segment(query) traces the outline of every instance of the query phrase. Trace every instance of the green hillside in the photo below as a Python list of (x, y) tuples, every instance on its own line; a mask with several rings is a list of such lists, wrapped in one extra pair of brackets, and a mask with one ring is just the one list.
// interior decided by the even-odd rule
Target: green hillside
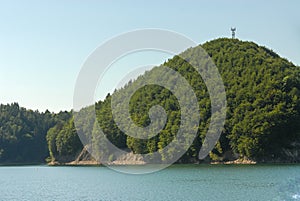
[(53, 114), (48, 111), (41, 113), (37, 111), (28, 110), (19, 106), (17, 103), (3, 105), (2, 103), (0, 106), (0, 164), (8, 164), (31, 163), (43, 163), (45, 159), (49, 154), (46, 139), (46, 135), (49, 129), (60, 122), (61, 124), (65, 123), (67, 119), (71, 118), (71, 113), (67, 112), (61, 112), (57, 114)]
[[(189, 63), (196, 64), (199, 60), (203, 47), (214, 61), (224, 82), (227, 100), (226, 122), (220, 138), (215, 148), (209, 155), (209, 160), (220, 161), (233, 160), (237, 158), (244, 158), (264, 162), (300, 162), (300, 156), (298, 152), (300, 145), (300, 69), (286, 59), (282, 58), (271, 50), (251, 42), (247, 42), (236, 39), (221, 38), (206, 43), (201, 46), (188, 49), (183, 53), (188, 63), (177, 55), (163, 64), (178, 72), (185, 78), (193, 89), (199, 102), (201, 121), (198, 128), (198, 134), (189, 150), (177, 162), (198, 162), (198, 154), (206, 134), (209, 125), (211, 114), (211, 103), (207, 89), (201, 77)], [(105, 100), (95, 103), (97, 120), (109, 140), (122, 149), (131, 151), (135, 153), (150, 153), (161, 150), (170, 143), (178, 131), (180, 124), (181, 109), (177, 99), (169, 90), (157, 85), (149, 85), (136, 91), (130, 101), (130, 116), (137, 125), (144, 127), (150, 124), (149, 109), (155, 105), (160, 105), (165, 109), (167, 116), (166, 125), (158, 135), (147, 140), (133, 138), (124, 134), (113, 121), (111, 107), (112, 95), (108, 94)], [(75, 130), (73, 119), (69, 117), (63, 121), (52, 121), (41, 133), (45, 132), (50, 126), (55, 126), (48, 131), (47, 138), (50, 160), (66, 162), (74, 160), (82, 148)], [(8, 128), (13, 125), (3, 126), (7, 119), (2, 117), (0, 127), (0, 136), (7, 136), (0, 142), (0, 149), (4, 153), (8, 153), (9, 149), (3, 144), (8, 143), (15, 144), (10, 138), (16, 135)], [(122, 102), (125, 95), (130, 92), (134, 85), (143, 81), (144, 74), (113, 94), (116, 102)], [(82, 125), (83, 130), (87, 130), (86, 135), (93, 137), (99, 133), (94, 121), (89, 121), (88, 125)], [(159, 66), (146, 73), (155, 81), (159, 74)], [(165, 153), (161, 151), (161, 158), (164, 159), (172, 156), (176, 150)], [(86, 118), (89, 118), (91, 108), (86, 108)], [(173, 76), (163, 77), (168, 81), (174, 80)], [(129, 117), (124, 114), (121, 118), (125, 120)], [(4, 117), (9, 118), (10, 113)], [(139, 133), (141, 137), (145, 133)], [(6, 132), (1, 131), (5, 128)], [(101, 146), (101, 142), (97, 143)]]
[[(299, 68), (287, 60), (282, 58), (271, 50), (251, 42), (222, 38), (205, 43), (202, 46), (212, 58), (219, 70), (225, 86), (227, 99), (227, 116), (225, 126), (220, 139), (215, 148), (209, 155), (211, 160), (224, 161), (239, 158), (245, 158), (257, 161), (283, 162), (299, 162), (298, 154), (300, 135), (299, 113), (300, 109), (300, 83)], [(128, 148), (135, 153), (150, 153), (161, 150), (172, 141), (180, 126), (180, 107), (175, 97), (169, 90), (157, 85), (148, 85), (135, 92), (130, 102), (130, 116), (137, 125), (145, 127), (150, 124), (149, 109), (155, 105), (160, 105), (165, 109), (168, 117), (165, 128), (156, 136), (148, 140), (138, 139), (125, 135), (113, 121), (111, 108), (111, 94), (104, 100), (96, 103), (97, 120), (108, 139), (121, 149)], [(178, 162), (197, 162), (198, 154), (206, 134), (209, 124), (211, 115), (210, 110), (210, 99), (203, 81), (193, 67), (178, 55), (163, 64), (180, 73), (191, 85), (199, 101), (200, 115), (202, 119), (198, 129), (198, 136), (188, 151)], [(124, 97), (129, 93), (134, 85), (144, 80), (142, 75), (136, 80), (129, 83), (123, 88), (113, 93), (117, 102), (122, 102)], [(186, 50), (183, 54), (188, 61), (195, 64), (199, 61), (202, 50), (200, 46)], [(150, 75), (154, 83), (159, 75), (158, 66), (143, 76)], [(172, 152), (161, 152), (162, 160), (173, 156)], [(91, 136), (97, 134), (97, 129), (87, 134)], [(162, 78), (171, 81), (175, 77), (169, 76)], [(129, 118), (124, 114), (120, 119), (125, 120)], [(140, 137), (146, 134), (139, 133)]]

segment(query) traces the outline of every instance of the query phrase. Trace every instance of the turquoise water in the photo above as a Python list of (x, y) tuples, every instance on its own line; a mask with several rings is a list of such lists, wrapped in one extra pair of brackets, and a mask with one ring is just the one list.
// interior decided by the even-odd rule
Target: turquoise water
[(58, 200), (63, 201), (73, 200), (84, 201), (121, 201), (125, 200), (132, 201), (136, 200), (143, 201), (170, 201), (181, 200), (188, 201), (192, 200), (199, 201), (240, 200), (244, 201), (291, 200), (300, 200), (300, 165), (256, 165), (252, 166), (216, 165), (173, 165), (173, 166), (159, 172), (146, 175), (128, 175), (116, 172), (105, 167), (58, 167), (36, 166), (6, 167), (0, 167), (0, 200), (7, 201), (9, 200), (48, 201)]

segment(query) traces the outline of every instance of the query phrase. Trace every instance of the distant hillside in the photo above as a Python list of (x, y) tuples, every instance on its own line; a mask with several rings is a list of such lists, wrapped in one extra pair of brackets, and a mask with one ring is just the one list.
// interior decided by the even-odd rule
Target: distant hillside
[[(251, 42), (246, 42), (235, 39), (222, 38), (205, 43), (201, 47), (205, 49), (217, 66), (224, 83), (227, 97), (227, 116), (225, 126), (220, 139), (215, 148), (206, 159), (214, 161), (225, 161), (243, 158), (261, 162), (300, 162), (300, 156), (298, 152), (300, 145), (300, 69), (287, 60), (282, 58), (271, 50)], [(150, 123), (149, 110), (153, 105), (159, 105), (165, 108), (168, 119), (165, 127), (158, 135), (148, 140), (137, 139), (125, 135), (117, 126), (112, 118), (111, 107), (111, 94), (104, 100), (96, 103), (96, 110), (97, 120), (108, 139), (121, 149), (129, 150), (135, 153), (150, 153), (164, 148), (171, 141), (179, 129), (180, 121), (180, 107), (176, 98), (171, 92), (161, 86), (151, 85), (137, 91), (132, 98), (130, 104), (131, 117), (139, 126), (146, 126)], [(178, 55), (163, 64), (180, 73), (189, 83), (192, 87), (199, 101), (201, 121), (198, 130), (198, 135), (193, 144), (186, 153), (178, 162), (198, 162), (198, 154), (206, 134), (210, 119), (210, 101), (205, 84), (198, 74), (190, 64), (183, 60)], [(73, 119), (66, 119), (63, 125), (61, 122), (48, 131), (47, 138), (51, 161), (68, 162), (74, 160), (81, 150), (82, 146), (75, 131)], [(201, 50), (200, 46), (186, 50), (183, 54), (188, 55), (187, 60), (193, 64), (197, 64)], [(127, 84), (124, 88), (115, 92), (121, 102), (123, 96), (135, 83), (140, 82), (143, 76)], [(95, 136), (99, 132), (92, 121), (82, 127), (95, 128), (86, 135)], [(149, 73), (153, 74), (154, 79), (159, 67), (155, 67)], [(162, 159), (171, 156), (172, 152), (161, 154)], [(89, 107), (85, 111), (89, 119)], [(170, 76), (164, 78), (171, 80), (175, 78)], [(11, 131), (6, 133), (7, 137), (12, 135)], [(115, 160), (113, 155), (110, 160)], [(129, 118), (124, 116), (123, 119)]]
[[(300, 69), (287, 60), (282, 58), (271, 50), (251, 42), (246, 42), (235, 39), (222, 38), (205, 43), (202, 46), (212, 58), (218, 68), (225, 85), (227, 97), (227, 119), (222, 135), (214, 150), (209, 154), (209, 159), (213, 161), (226, 161), (240, 158), (258, 161), (277, 162), (300, 162), (300, 157), (297, 152), (300, 147), (300, 79)], [(172, 93), (163, 87), (151, 85), (138, 90), (131, 99), (130, 106), (131, 117), (139, 126), (147, 126), (150, 122), (148, 111), (154, 105), (159, 105), (165, 108), (168, 118), (165, 128), (156, 136), (148, 140), (143, 140), (124, 135), (114, 122), (111, 112), (111, 98), (109, 94), (104, 101), (99, 101), (96, 105), (97, 119), (103, 131), (112, 142), (121, 149), (129, 149), (135, 153), (150, 153), (162, 149), (171, 142), (180, 125), (180, 108), (176, 99)], [(203, 81), (190, 64), (176, 56), (163, 64), (179, 72), (189, 83), (193, 88), (199, 101), (201, 120), (198, 130), (199, 134), (188, 151), (178, 162), (196, 162), (199, 151), (208, 128), (210, 117), (210, 99)], [(201, 51), (200, 46), (186, 50), (183, 54), (186, 55), (190, 63), (197, 65)], [(135, 83), (142, 82), (143, 75), (133, 82), (129, 83), (122, 89), (115, 92), (120, 102)], [(154, 78), (154, 82), (159, 66), (150, 71)], [(172, 152), (161, 154), (162, 159), (172, 156)], [(96, 126), (92, 133), (86, 133), (91, 136), (97, 134)], [(171, 76), (163, 79), (171, 80), (175, 78)], [(93, 122), (89, 123), (86, 127), (93, 127)], [(123, 116), (124, 121), (129, 117)]]
[(287, 60), (282, 58), (271, 50), (260, 46), (252, 42), (245, 42), (237, 40), (225, 39), (218, 39), (204, 44), (203, 48), (210, 54), (219, 70), (225, 85), (228, 104), (227, 113), (227, 118), (223, 135), (220, 141), (220, 145), (219, 150), (214, 150), (212, 156), (220, 159), (224, 159), (224, 153), (228, 150), (238, 154), (241, 158), (244, 156), (248, 158), (260, 161), (272, 161), (299, 162), (299, 158), (298, 151), (300, 147), (300, 126), (299, 122), (300, 118), (299, 114), (300, 110), (300, 69)]
[(64, 124), (66, 120), (71, 117), (71, 113), (67, 112), (62, 112), (58, 114), (53, 114), (47, 111), (43, 113), (36, 111), (28, 110), (19, 106), (16, 102), (12, 104), (5, 105), (1, 104), (0, 107), (0, 164), (4, 164), (11, 163), (9, 164), (28, 163), (43, 163), (45, 159), (49, 154), (46, 139), (46, 135), (49, 129), (60, 122)]

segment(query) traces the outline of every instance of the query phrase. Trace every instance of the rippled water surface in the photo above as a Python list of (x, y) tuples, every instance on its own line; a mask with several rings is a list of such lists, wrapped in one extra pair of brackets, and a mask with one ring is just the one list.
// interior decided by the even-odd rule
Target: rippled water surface
[(201, 200), (205, 201), (209, 200), (213, 201), (226, 200), (260, 201), (273, 200), (300, 200), (300, 165), (253, 165), (249, 166), (219, 165), (173, 165), (173, 166), (159, 172), (146, 175), (128, 175), (116, 172), (105, 167), (54, 167), (40, 166), (0, 167), (0, 200), (24, 200), (33, 201), (41, 200), (46, 201), (61, 200), (65, 201), (69, 200), (88, 201), (92, 200), (107, 201), (132, 201), (136, 200), (147, 201), (158, 201), (193, 200), (197, 201)]

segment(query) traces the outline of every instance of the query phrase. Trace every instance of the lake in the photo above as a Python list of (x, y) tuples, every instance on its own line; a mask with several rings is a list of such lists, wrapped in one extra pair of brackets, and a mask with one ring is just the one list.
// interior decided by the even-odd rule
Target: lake
[(84, 201), (132, 201), (136, 200), (143, 201), (173, 201), (177, 200), (192, 201), (208, 200), (213, 201), (225, 200), (232, 201), (241, 200), (245, 201), (290, 200), (300, 200), (300, 165), (175, 165), (158, 172), (145, 175), (129, 175), (116, 172), (106, 167), (73, 167), (23, 166), (4, 166), (0, 167), (0, 200), (7, 201), (9, 200), (48, 201), (58, 200), (63, 201), (73, 200)]

